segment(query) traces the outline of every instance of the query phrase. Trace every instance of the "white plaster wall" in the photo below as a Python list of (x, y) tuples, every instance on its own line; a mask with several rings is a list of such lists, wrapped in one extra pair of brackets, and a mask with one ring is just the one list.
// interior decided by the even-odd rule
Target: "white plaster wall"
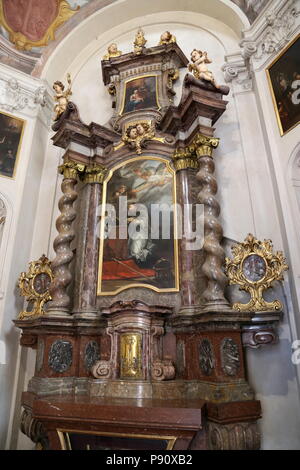
[[(5, 108), (6, 98), (5, 85), (10, 78), (18, 80), (20, 96), (28, 97), (27, 105), (17, 100), (8, 103), (16, 109), (11, 109), (10, 114), (26, 121), (16, 174), (14, 179), (0, 178), (0, 194), (6, 204), (8, 213), (2, 240), (0, 258), (1, 263), (0, 278), (0, 339), (2, 346), (2, 353), (0, 359), (0, 448), (2, 449), (8, 445), (17, 389), (18, 377), (24, 375), (25, 365), (19, 345), (19, 331), (14, 326), (12, 321), (16, 318), (23, 305), (16, 286), (20, 272), (27, 268), (30, 257), (30, 253), (38, 196), (45, 153), (45, 146), (48, 140), (49, 128), (46, 114), (40, 110), (40, 105), (34, 102), (34, 93), (42, 84), (41, 80), (34, 79), (9, 67), (0, 65), (1, 93), (1, 103)], [(20, 405), (16, 414), (20, 415)]]

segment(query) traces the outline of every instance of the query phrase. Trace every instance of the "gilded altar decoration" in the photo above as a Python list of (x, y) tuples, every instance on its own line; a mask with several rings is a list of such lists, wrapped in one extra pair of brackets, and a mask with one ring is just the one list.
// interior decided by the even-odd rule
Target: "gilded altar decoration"
[(120, 335), (120, 364), (121, 368), (120, 377), (122, 379), (126, 378), (139, 379), (143, 379), (142, 358), (142, 335), (139, 333), (127, 333)]
[(83, 175), (83, 179), (84, 183), (100, 183), (102, 184), (107, 174), (107, 169), (103, 166), (99, 164), (95, 164), (90, 166), (85, 167)]
[(66, 111), (68, 103), (69, 103), (69, 98), (72, 94), (71, 87), (71, 78), (69, 73), (68, 72), (67, 77), (68, 86), (66, 90), (64, 84), (60, 81), (55, 81), (53, 85), (53, 88), (56, 93), (54, 97), (54, 99), (57, 103), (54, 108), (55, 116), (53, 120), (57, 121), (62, 114)]
[(147, 40), (145, 39), (143, 30), (140, 27), (138, 31), (136, 34), (134, 42), (134, 54), (138, 55), (142, 53), (146, 43), (147, 43)]
[(138, 156), (142, 153), (142, 148), (145, 148), (147, 144), (147, 141), (152, 140), (156, 140), (164, 143), (164, 138), (155, 137), (155, 128), (153, 123), (149, 120), (142, 120), (135, 122), (131, 123), (125, 127), (124, 133), (122, 137), (122, 142), (130, 147), (130, 149), (135, 150)]
[(165, 32), (161, 34), (159, 44), (157, 45), (166, 45), (174, 43), (176, 43), (176, 37), (168, 31), (165, 31)]
[(193, 169), (198, 169), (199, 165), (194, 146), (186, 146), (188, 147), (183, 147), (176, 149), (172, 157), (173, 163), (176, 171), (178, 171), (190, 168)]
[(113, 58), (118, 57), (122, 55), (122, 51), (119, 51), (116, 43), (113, 43), (109, 45), (107, 49), (107, 54), (104, 55), (102, 60), (108, 60), (111, 58)]
[(177, 93), (173, 90), (173, 82), (179, 79), (179, 70), (175, 68), (172, 68), (168, 70), (168, 78), (167, 87), (167, 91), (171, 99), (169, 100), (172, 101), (172, 97)]
[(263, 294), (265, 290), (271, 287), (274, 282), (283, 280), (283, 272), (288, 269), (288, 266), (282, 252), (278, 251), (274, 253), (271, 240), (258, 241), (252, 234), (249, 234), (243, 243), (238, 243), (232, 247), (233, 259), (225, 258), (226, 272), (230, 284), (236, 284), (240, 286), (240, 290), (244, 290), (250, 294), (250, 301), (246, 304), (236, 303), (232, 305), (234, 309), (240, 311), (247, 311), (254, 312), (276, 310), (282, 310), (282, 303), (278, 300), (271, 302), (264, 301)]
[(9, 40), (15, 45), (17, 49), (28, 51), (35, 47), (42, 47), (48, 45), (49, 41), (54, 40), (56, 30), (76, 13), (80, 9), (79, 5), (75, 10), (72, 10), (67, 0), (28, 0), (24, 2), (20, 2), (20, 0), (2, 0), (0, 3), (0, 23), (9, 33)]
[(78, 180), (79, 176), (83, 176), (85, 174), (86, 166), (82, 164), (72, 161), (67, 161), (58, 167), (58, 172), (63, 175), (64, 179), (71, 179)]
[(30, 262), (28, 272), (22, 272), (19, 278), (18, 286), (21, 290), (21, 295), (25, 297), (31, 307), (31, 310), (27, 310), (20, 312), (18, 319), (23, 319), (37, 317), (44, 314), (44, 303), (52, 299), (49, 292), (49, 287), (53, 279), (53, 275), (51, 267), (51, 263), (45, 255), (42, 255), (39, 260)]
[(189, 71), (192, 72), (196, 79), (202, 79), (206, 81), (210, 82), (217, 88), (221, 88), (216, 82), (212, 72), (208, 70), (207, 64), (208, 64), (213, 62), (208, 58), (207, 53), (200, 50), (194, 49), (191, 53), (191, 62), (188, 66)]

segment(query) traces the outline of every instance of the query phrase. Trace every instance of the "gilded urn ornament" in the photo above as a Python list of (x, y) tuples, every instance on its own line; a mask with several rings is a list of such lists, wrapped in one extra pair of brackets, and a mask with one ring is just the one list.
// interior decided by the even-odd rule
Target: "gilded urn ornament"
[(280, 300), (275, 300), (272, 302), (268, 302), (262, 297), (265, 290), (271, 287), (274, 282), (283, 280), (283, 272), (288, 269), (288, 266), (282, 252), (278, 251), (274, 253), (271, 240), (266, 240), (262, 241), (258, 240), (250, 233), (243, 243), (238, 243), (233, 246), (232, 250), (234, 257), (233, 259), (225, 258), (226, 272), (229, 279), (229, 284), (236, 284), (240, 286), (240, 290), (245, 290), (250, 294), (251, 298), (249, 302), (245, 304), (237, 303), (232, 304), (234, 309), (240, 311), (248, 311), (253, 312), (279, 310), (283, 309)]
[(147, 42), (147, 40), (145, 39), (143, 30), (140, 27), (136, 34), (134, 42), (134, 54), (138, 55), (142, 53), (145, 46)]
[(49, 287), (53, 279), (53, 275), (51, 267), (51, 261), (43, 254), (39, 260), (30, 262), (28, 272), (22, 272), (19, 278), (18, 286), (21, 290), (21, 295), (25, 297), (27, 301), (33, 303), (32, 309), (27, 311), (27, 310), (20, 312), (18, 319), (23, 319), (41, 316), (44, 314), (44, 303), (52, 299), (49, 292)]

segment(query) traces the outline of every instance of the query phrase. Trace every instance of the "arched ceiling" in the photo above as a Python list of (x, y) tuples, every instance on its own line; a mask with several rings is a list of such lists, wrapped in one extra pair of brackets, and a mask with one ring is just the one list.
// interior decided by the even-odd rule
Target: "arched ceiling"
[[(86, 33), (86, 45), (95, 35), (95, 28), (98, 23), (99, 32), (102, 33), (128, 20), (163, 11), (187, 11), (204, 14), (223, 22), (240, 37), (241, 31), (249, 26), (259, 14), (268, 2), (267, 0), (162, 0), (90, 0), (0, 0), (0, 61), (32, 75), (40, 76), (49, 56), (69, 37), (73, 35), (75, 30), (82, 28), (89, 23)], [(82, 49), (84, 44), (78, 45)]]

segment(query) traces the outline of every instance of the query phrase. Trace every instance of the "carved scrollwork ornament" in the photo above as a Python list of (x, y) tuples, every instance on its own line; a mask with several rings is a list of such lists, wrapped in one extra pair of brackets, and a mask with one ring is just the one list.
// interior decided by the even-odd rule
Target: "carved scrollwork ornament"
[(161, 381), (170, 380), (174, 379), (175, 375), (175, 368), (170, 358), (165, 358), (161, 360), (159, 359), (154, 360), (152, 366), (151, 371), (152, 379), (156, 381)]
[(268, 302), (262, 297), (265, 290), (271, 287), (274, 282), (283, 280), (283, 272), (289, 268), (281, 251), (273, 252), (273, 248), (271, 240), (266, 240), (262, 241), (258, 240), (250, 233), (243, 243), (238, 243), (232, 246), (233, 259), (225, 258), (225, 271), (229, 279), (229, 284), (236, 284), (240, 286), (240, 290), (244, 290), (249, 293), (251, 297), (249, 302), (245, 304), (237, 303), (232, 304), (234, 309), (240, 311), (247, 311), (254, 312), (275, 310), (278, 311), (282, 309), (282, 304), (278, 299), (272, 302)]
[(49, 287), (53, 279), (53, 273), (51, 267), (51, 261), (43, 254), (39, 260), (30, 262), (28, 272), (22, 272), (18, 281), (18, 286), (21, 290), (21, 295), (25, 297), (27, 301), (33, 303), (32, 309), (27, 311), (25, 310), (20, 312), (18, 319), (22, 319), (38, 317), (44, 314), (44, 304), (51, 299), (49, 291)]
[(112, 365), (110, 361), (102, 360), (98, 360), (91, 368), (91, 372), (94, 378), (110, 378), (112, 374)]

